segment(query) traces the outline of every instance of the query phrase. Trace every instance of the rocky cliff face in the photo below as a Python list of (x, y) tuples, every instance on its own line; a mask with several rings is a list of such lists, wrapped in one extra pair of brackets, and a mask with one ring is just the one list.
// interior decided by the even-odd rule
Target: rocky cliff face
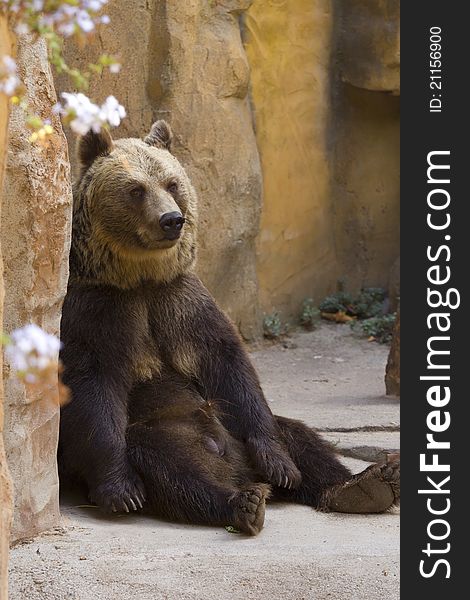
[(340, 41), (341, 70), (342, 80), (360, 88), (372, 91), (399, 93), (400, 89), (400, 4), (399, 0), (336, 0), (337, 22)]
[(390, 350), (386, 368), (385, 380), (386, 392), (387, 395), (400, 396), (400, 310), (398, 306), (396, 321)]
[(258, 246), (259, 297), (263, 313), (278, 311), (284, 318), (296, 321), (303, 298), (312, 297), (318, 302), (336, 288), (338, 281), (353, 292), (363, 286), (387, 286), (390, 270), (399, 252), (399, 53), (399, 0), (255, 0), (245, 15), (246, 30), (245, 39), (251, 70), (251, 92), (257, 139), (262, 165), (264, 188), (263, 207)]
[(337, 278), (333, 215), (331, 199), (331, 169), (329, 161), (329, 130), (330, 61), (334, 22), (332, 3), (328, 0), (299, 0), (295, 2), (272, 0), (255, 0), (245, 18), (245, 41), (251, 68), (251, 88), (257, 140), (262, 163), (264, 187), (263, 208), (258, 245), (257, 267), (260, 285), (260, 302), (264, 313), (281, 312), (283, 318), (294, 320), (299, 317), (302, 301), (311, 296), (318, 302), (333, 289)]
[[(10, 533), (13, 511), (13, 497), (11, 476), (7, 463), (3, 433), (4, 429), (4, 401), (3, 378), (3, 353), (1, 348), (0, 351), (2, 358), (0, 365), (0, 598), (6, 598), (8, 594), (8, 568)], [(0, 217), (3, 200), (2, 192), (5, 173), (10, 103), (6, 95), (0, 95)], [(0, 56), (14, 56), (15, 48), (14, 34), (10, 31), (7, 19), (4, 15), (0, 14)], [(0, 323), (3, 323), (3, 310), (4, 292), (2, 244), (0, 234)]]
[(380, 286), (386, 289), (399, 254), (399, 208), (400, 190), (399, 186), (400, 130), (399, 67), (400, 63), (399, 44), (399, 0), (335, 0), (335, 42), (331, 73), (330, 119), (329, 132), (331, 143), (332, 194), (338, 267), (346, 288), (354, 291), (363, 286)]
[[(2, 208), (1, 230), (4, 266), (5, 299), (3, 328), (6, 333), (31, 321), (57, 336), (59, 332), (61, 305), (67, 286), (71, 207), (71, 194), (67, 144), (60, 124), (50, 111), (56, 98), (45, 46), (41, 41), (33, 43), (31, 39), (21, 39), (18, 48), (18, 64), (28, 91), (28, 100), (35, 111), (44, 118), (51, 118), (55, 130), (50, 145), (46, 148), (30, 145), (29, 138), (31, 133), (25, 126), (24, 115), (20, 109), (13, 110), (10, 119), (8, 157)], [(20, 539), (59, 524), (58, 485), (56, 458), (59, 413), (57, 388), (34, 392), (28, 390), (9, 373), (9, 365), (5, 364), (5, 445), (15, 491), (15, 507), (12, 540)]]

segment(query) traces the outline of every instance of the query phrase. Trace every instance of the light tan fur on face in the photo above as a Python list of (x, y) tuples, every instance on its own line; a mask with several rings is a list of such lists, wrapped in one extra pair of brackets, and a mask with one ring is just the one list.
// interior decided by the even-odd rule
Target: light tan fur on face
[[(195, 261), (197, 205), (196, 194), (184, 170), (176, 158), (166, 150), (152, 147), (137, 139), (125, 139), (116, 141), (109, 156), (99, 157), (74, 185), (74, 215), (70, 281), (107, 284), (126, 289), (135, 287), (146, 281), (167, 282), (191, 269)], [(126, 205), (127, 199), (119, 190), (129, 188), (129, 181), (135, 180), (149, 187), (155, 185), (155, 220), (162, 213), (178, 206), (186, 219), (180, 239), (172, 247), (153, 249), (130, 244), (132, 232), (144, 242), (149, 238), (148, 222), (139, 223), (134, 210)], [(173, 178), (179, 182), (178, 205), (158, 186)]]
[(129, 173), (131, 173), (131, 167), (127, 158), (123, 157), (124, 158), (120, 158), (120, 162), (123, 170)]

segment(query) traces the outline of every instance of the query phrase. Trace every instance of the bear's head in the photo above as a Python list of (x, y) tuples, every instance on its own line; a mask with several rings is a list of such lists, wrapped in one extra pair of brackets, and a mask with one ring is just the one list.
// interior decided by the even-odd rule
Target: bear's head
[(92, 130), (78, 140), (78, 156), (81, 168), (79, 177), (74, 186), (74, 209), (72, 243), (70, 262), (72, 281), (109, 284), (125, 288), (133, 287), (149, 280), (160, 282), (168, 281), (190, 269), (195, 261), (196, 239), (196, 194), (181, 164), (171, 153), (172, 132), (168, 124), (161, 120), (154, 123), (149, 133), (143, 140), (131, 138), (113, 141), (107, 129), (95, 134)]

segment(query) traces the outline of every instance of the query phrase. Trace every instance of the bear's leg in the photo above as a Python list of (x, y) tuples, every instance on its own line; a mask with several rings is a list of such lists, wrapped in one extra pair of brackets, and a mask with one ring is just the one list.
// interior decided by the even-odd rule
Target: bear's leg
[(340, 462), (331, 446), (314, 431), (301, 422), (278, 416), (277, 420), (285, 443), (294, 461), (302, 474), (302, 482), (298, 488), (290, 490), (275, 489), (274, 498), (306, 504), (321, 510), (354, 513), (376, 513), (383, 512), (399, 502), (399, 461), (395, 460), (384, 465), (372, 465), (360, 474), (354, 475)]
[[(163, 443), (158, 431), (151, 434), (159, 438), (157, 445), (145, 443), (146, 427), (135, 427), (135, 443), (131, 439), (128, 452), (130, 461), (141, 477), (146, 487), (147, 497), (144, 508), (145, 512), (171, 520), (199, 524), (222, 526), (230, 525), (248, 535), (257, 535), (264, 525), (265, 503), (271, 488), (264, 483), (250, 483), (238, 486), (234, 483), (215, 476), (216, 469), (210, 469), (210, 455), (208, 466), (192, 460), (189, 452), (180, 453), (178, 449), (178, 441), (169, 437), (168, 443)], [(167, 452), (161, 451), (167, 445)]]

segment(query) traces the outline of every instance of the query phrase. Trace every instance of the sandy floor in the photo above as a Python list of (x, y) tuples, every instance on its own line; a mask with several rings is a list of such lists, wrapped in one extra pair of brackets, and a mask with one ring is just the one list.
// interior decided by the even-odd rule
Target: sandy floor
[[(397, 514), (366, 516), (321, 514), (303, 506), (277, 505), (268, 507), (265, 528), (257, 538), (246, 538), (220, 529), (173, 524), (137, 515), (113, 518), (101, 517), (96, 509), (79, 507), (78, 500), (70, 498), (63, 504), (64, 529), (47, 534), (13, 549), (11, 557), (11, 600), (57, 599), (90, 600), (157, 600), (161, 599), (250, 600), (263, 596), (272, 600), (373, 600), (385, 597), (398, 600), (399, 518)], [(347, 326), (323, 324), (316, 332), (293, 335), (288, 349), (279, 345), (260, 349), (252, 354), (274, 412), (300, 418), (322, 430), (341, 447), (387, 449), (398, 445), (399, 406), (397, 400), (384, 397), (383, 379), (388, 347), (356, 339)], [(368, 463), (345, 457), (346, 462), (356, 471), (362, 470)]]

